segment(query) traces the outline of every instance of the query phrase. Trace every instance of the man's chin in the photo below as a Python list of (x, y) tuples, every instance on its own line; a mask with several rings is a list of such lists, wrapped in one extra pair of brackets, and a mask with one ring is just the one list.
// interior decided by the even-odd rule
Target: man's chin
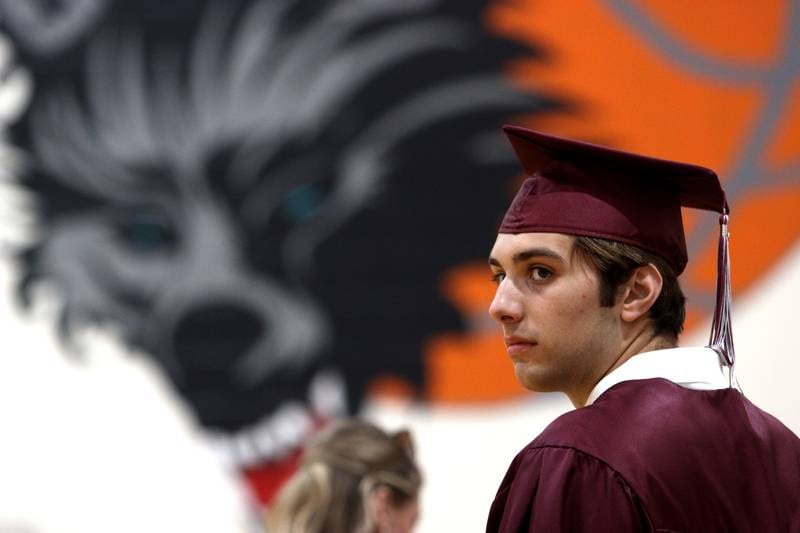
[(523, 362), (519, 361), (514, 363), (514, 369), (516, 378), (520, 385), (529, 390), (536, 392), (558, 392), (563, 390), (558, 381), (553, 375), (540, 365), (536, 365), (529, 362)]

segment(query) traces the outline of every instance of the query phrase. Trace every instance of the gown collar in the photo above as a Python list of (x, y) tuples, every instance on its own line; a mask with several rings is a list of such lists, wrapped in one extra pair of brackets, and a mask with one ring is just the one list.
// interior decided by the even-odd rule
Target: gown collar
[(586, 405), (591, 405), (601, 395), (616, 384), (626, 381), (656, 378), (663, 378), (683, 387), (696, 390), (714, 390), (738, 386), (727, 373), (727, 367), (723, 365), (718, 354), (712, 349), (705, 347), (681, 347), (653, 351), (637, 354), (601, 379), (589, 394)]

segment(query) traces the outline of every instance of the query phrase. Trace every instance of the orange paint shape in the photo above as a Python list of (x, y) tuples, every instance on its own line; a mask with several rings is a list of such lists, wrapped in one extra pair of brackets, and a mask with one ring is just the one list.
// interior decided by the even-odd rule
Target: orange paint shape
[[(521, 60), (509, 66), (511, 74), (520, 84), (572, 102), (574, 107), (571, 113), (552, 113), (541, 121), (551, 133), (571, 136), (660, 157), (683, 160), (715, 168), (722, 175), (744, 131), (749, 125), (760, 102), (757, 88), (732, 87), (722, 82), (695, 75), (641, 41), (638, 34), (600, 2), (588, 0), (566, 2), (534, 0), (518, 0), (499, 4), (488, 12), (487, 21), (495, 30), (544, 49), (545, 60)], [(730, 33), (729, 39), (739, 39), (735, 32)]]
[(747, 2), (726, 0), (638, 0), (648, 13), (676, 39), (701, 53), (711, 56), (760, 64), (769, 64), (776, 54), (781, 36), (786, 32), (775, 30), (783, 29), (788, 7), (786, 0), (764, 0)]
[(452, 268), (445, 276), (442, 285), (442, 293), (465, 315), (474, 315), (488, 312), (488, 308), (495, 294), (496, 286), (491, 280), (491, 273), (486, 263), (469, 263)]
[(426, 397), (431, 401), (441, 403), (477, 403), (504, 400), (529, 393), (516, 380), (512, 364), (505, 350), (501, 334), (443, 335), (432, 339), (426, 351), (426, 366), (428, 382)]
[(705, 314), (694, 308), (687, 306), (683, 332), (684, 332), (682, 338), (689, 332), (693, 330), (703, 323), (703, 319), (705, 318)]
[[(431, 340), (426, 349), (426, 367), (427, 387), (425, 396), (431, 401), (447, 403), (468, 403), (501, 400), (527, 393), (517, 382), (498, 327), (495, 332), (474, 331), (463, 334), (450, 334), (438, 336)], [(490, 272), (486, 263), (471, 263), (455, 267), (448, 272), (442, 283), (442, 292), (463, 315), (485, 317), (488, 322), (488, 308), (494, 296), (496, 286), (490, 280)]]
[(393, 375), (379, 376), (371, 380), (367, 388), (367, 396), (373, 396), (391, 399), (400, 399), (404, 400), (414, 398), (416, 390), (414, 386), (408, 381)]

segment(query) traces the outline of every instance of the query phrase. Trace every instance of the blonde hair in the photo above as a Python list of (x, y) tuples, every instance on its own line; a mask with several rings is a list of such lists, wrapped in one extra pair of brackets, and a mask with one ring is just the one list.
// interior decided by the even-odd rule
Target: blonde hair
[(299, 469), (283, 488), (267, 515), (268, 533), (351, 533), (357, 531), (369, 531), (373, 526), (366, 508), (367, 496), (376, 488), (382, 486), (389, 489), (392, 504), (399, 506), (417, 497), (423, 479), (413, 457), (413, 448), (409, 434), (406, 430), (390, 435), (371, 423), (353, 419), (333, 423), (317, 435), (306, 448)]

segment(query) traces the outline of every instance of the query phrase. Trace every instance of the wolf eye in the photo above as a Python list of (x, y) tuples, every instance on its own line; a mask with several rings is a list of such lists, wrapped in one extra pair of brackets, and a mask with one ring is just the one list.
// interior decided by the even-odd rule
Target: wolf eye
[(117, 222), (116, 229), (117, 238), (126, 246), (138, 252), (153, 252), (165, 249), (171, 249), (176, 246), (177, 236), (174, 229), (169, 221), (158, 215), (147, 213), (137, 213), (129, 216)]
[(322, 193), (318, 184), (306, 184), (293, 189), (284, 195), (280, 208), (283, 215), (288, 219), (294, 222), (303, 222), (315, 216), (318, 212), (322, 203)]

